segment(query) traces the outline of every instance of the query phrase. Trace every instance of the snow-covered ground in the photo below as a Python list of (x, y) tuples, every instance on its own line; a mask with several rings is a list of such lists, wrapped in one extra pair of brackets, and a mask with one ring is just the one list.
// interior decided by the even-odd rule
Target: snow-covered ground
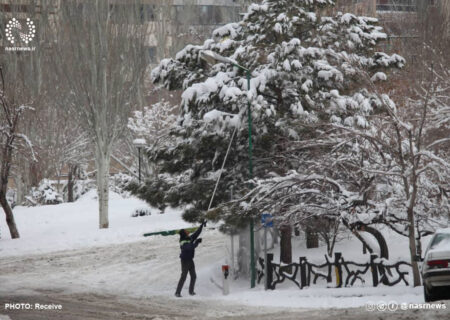
[(151, 216), (136, 217), (132, 218), (131, 215), (135, 209), (144, 208), (150, 209), (145, 202), (134, 197), (128, 198), (122, 198), (118, 193), (110, 192), (109, 215), (109, 228), (99, 230), (98, 204), (96, 191), (92, 190), (73, 203), (66, 203), (58, 205), (49, 205), (34, 207), (16, 207), (13, 211), (21, 239), (11, 240), (5, 219), (0, 219), (0, 230), (1, 234), (0, 247), (0, 257), (16, 255), (44, 253), (61, 250), (66, 250), (142, 240), (143, 233), (188, 227), (193, 227), (181, 219), (179, 211), (170, 208), (166, 209), (164, 214), (160, 214), (160, 210), (151, 209)]
[[(165, 297), (169, 303), (175, 299), (173, 295), (180, 271), (178, 236), (162, 236), (142, 237), (143, 233), (193, 226), (181, 220), (181, 212), (171, 209), (162, 214), (157, 210), (152, 210), (152, 215), (132, 218), (131, 213), (137, 208), (147, 207), (145, 203), (135, 198), (125, 199), (111, 192), (110, 211), (110, 229), (99, 231), (96, 194), (92, 191), (75, 203), (30, 208), (18, 207), (14, 211), (21, 238), (14, 240), (9, 239), (5, 222), (0, 220), (2, 235), (0, 242), (0, 294), (31, 295), (47, 290), (70, 293), (89, 292), (140, 298)], [(183, 291), (184, 299), (248, 305), (253, 306), (299, 308), (344, 308), (364, 306), (367, 302), (390, 301), (413, 303), (420, 303), (424, 301), (421, 287), (414, 288), (403, 285), (372, 288), (370, 282), (350, 288), (326, 288), (324, 284), (300, 290), (292, 285), (282, 285), (274, 291), (264, 291), (262, 284), (250, 290), (248, 280), (231, 281), (231, 294), (225, 297), (211, 280), (221, 283), (221, 265), (229, 262), (230, 238), (212, 229), (202, 232), (203, 241), (196, 251), (197, 282), (195, 298), (187, 296), (187, 282)], [(388, 241), (392, 261), (408, 259), (408, 241), (385, 229), (381, 229)], [(365, 262), (368, 257), (362, 255), (361, 243), (349, 237), (338, 243), (336, 247), (347, 259)], [(306, 250), (302, 241), (296, 241), (294, 247), (294, 260), (301, 255), (307, 256), (310, 261), (324, 261), (325, 247)]]

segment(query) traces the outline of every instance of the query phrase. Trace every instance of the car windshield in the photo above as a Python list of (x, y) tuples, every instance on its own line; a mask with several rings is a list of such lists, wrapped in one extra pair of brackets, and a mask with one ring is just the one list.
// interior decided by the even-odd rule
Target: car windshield
[(437, 234), (434, 238), (431, 244), (430, 249), (434, 249), (438, 247), (449, 247), (450, 249), (450, 233), (448, 234), (442, 233), (444, 234)]

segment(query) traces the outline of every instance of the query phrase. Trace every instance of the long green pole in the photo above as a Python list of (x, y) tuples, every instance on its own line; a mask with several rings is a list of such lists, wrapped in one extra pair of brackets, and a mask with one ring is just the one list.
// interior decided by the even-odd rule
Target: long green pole
[[(251, 278), (251, 288), (255, 288), (256, 276), (256, 270), (254, 252), (254, 222), (252, 216), (250, 219), (250, 256)], [(252, 124), (251, 107), (250, 100), (248, 100), (248, 122), (249, 144), (249, 176), (251, 180), (253, 177), (252, 153)], [(250, 71), (246, 69), (247, 85), (247, 89), (250, 93)], [(250, 186), (253, 187), (253, 185)]]

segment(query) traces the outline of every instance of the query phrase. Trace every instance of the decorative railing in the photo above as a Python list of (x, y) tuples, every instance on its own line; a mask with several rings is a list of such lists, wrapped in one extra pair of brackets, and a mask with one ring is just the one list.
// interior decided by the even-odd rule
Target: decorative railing
[[(402, 261), (392, 264), (387, 264), (384, 259), (379, 259), (376, 254), (372, 254), (368, 263), (359, 263), (347, 261), (343, 258), (341, 253), (336, 252), (334, 256), (334, 261), (331, 261), (326, 254), (324, 264), (317, 264), (309, 262), (306, 257), (300, 257), (299, 263), (294, 263), (283, 265), (273, 262), (273, 254), (267, 254), (268, 264), (268, 275), (266, 279), (268, 289), (275, 289), (278, 284), (283, 283), (286, 279), (294, 283), (301, 289), (316, 284), (318, 280), (325, 280), (328, 284), (333, 282), (333, 277), (338, 288), (344, 286), (353, 286), (357, 280), (364, 284), (367, 277), (371, 274), (372, 285), (375, 287), (381, 284), (389, 286), (393, 286), (403, 281), (404, 284), (409, 285), (406, 277), (409, 272), (401, 270), (402, 266), (412, 267), (409, 263)], [(264, 277), (264, 259), (259, 257), (258, 279), (259, 284)]]

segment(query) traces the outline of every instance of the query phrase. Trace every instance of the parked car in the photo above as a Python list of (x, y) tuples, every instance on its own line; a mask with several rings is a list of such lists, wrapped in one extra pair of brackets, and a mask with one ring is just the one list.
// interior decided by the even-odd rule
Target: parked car
[(444, 297), (444, 295), (450, 293), (450, 228), (439, 230), (433, 235), (426, 250), (422, 266), (422, 276), (424, 288), (424, 293), (425, 301), (428, 302), (434, 301)]

